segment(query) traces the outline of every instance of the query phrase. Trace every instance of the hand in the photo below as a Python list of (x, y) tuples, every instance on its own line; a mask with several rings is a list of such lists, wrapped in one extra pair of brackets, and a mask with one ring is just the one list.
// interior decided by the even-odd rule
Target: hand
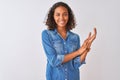
[(92, 43), (95, 39), (97, 34), (97, 31), (95, 27), (94, 29), (94, 33), (91, 37), (91, 32), (89, 35), (88, 46), (87, 44), (88, 47), (86, 48), (90, 48)]
[(86, 52), (84, 53), (89, 52), (90, 48), (88, 48), (88, 43), (91, 36), (91, 32), (90, 32), (88, 37), (84, 42), (83, 44), (78, 50), (79, 55), (84, 54), (82, 53)]
[(87, 51), (88, 53), (90, 50), (90, 48), (92, 43), (95, 39), (97, 34), (97, 31), (95, 27), (94, 29), (94, 33), (91, 37), (91, 32), (90, 32), (88, 37), (84, 42), (80, 49), (78, 49), (80, 55)]

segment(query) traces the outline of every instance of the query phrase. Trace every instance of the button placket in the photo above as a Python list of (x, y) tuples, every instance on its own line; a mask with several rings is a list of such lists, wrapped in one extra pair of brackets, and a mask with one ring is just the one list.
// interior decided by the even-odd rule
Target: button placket
[(66, 66), (64, 70), (65, 72), (65, 80), (67, 80), (67, 68)]
[[(66, 55), (67, 52), (67, 48), (65, 40), (63, 44), (64, 44), (64, 51)], [(64, 68), (65, 74), (65, 80), (69, 80), (67, 78), (67, 67)]]
[(64, 40), (64, 52), (67, 53), (67, 51), (66, 42)]

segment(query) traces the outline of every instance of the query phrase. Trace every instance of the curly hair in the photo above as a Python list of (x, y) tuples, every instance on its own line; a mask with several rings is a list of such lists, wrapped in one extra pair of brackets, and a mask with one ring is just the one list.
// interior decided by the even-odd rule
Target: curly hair
[(54, 30), (56, 27), (56, 23), (53, 16), (56, 8), (60, 6), (61, 6), (65, 7), (68, 11), (68, 14), (69, 18), (67, 23), (66, 26), (67, 29), (65, 30), (73, 30), (71, 29), (75, 28), (76, 24), (75, 18), (72, 10), (71, 9), (66, 3), (62, 2), (58, 2), (54, 4), (50, 9), (48, 13), (47, 18), (45, 23), (48, 27), (49, 30)]

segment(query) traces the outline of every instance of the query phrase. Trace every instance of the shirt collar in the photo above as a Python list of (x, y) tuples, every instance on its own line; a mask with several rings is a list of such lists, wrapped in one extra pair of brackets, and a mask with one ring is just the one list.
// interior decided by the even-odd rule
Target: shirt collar
[[(70, 31), (68, 29), (67, 33), (67, 37), (70, 35)], [(54, 32), (59, 34), (56, 28), (55, 30), (54, 28)]]

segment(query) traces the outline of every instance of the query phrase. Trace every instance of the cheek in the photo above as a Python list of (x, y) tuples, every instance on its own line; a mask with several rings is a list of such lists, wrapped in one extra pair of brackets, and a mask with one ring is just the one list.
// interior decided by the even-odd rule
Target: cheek
[(53, 17), (55, 22), (57, 22), (58, 18), (54, 16), (55, 17)]
[(65, 17), (65, 21), (66, 19), (68, 22), (69, 18), (70, 17)]
[(54, 22), (57, 23), (56, 17), (55, 19), (54, 17)]

